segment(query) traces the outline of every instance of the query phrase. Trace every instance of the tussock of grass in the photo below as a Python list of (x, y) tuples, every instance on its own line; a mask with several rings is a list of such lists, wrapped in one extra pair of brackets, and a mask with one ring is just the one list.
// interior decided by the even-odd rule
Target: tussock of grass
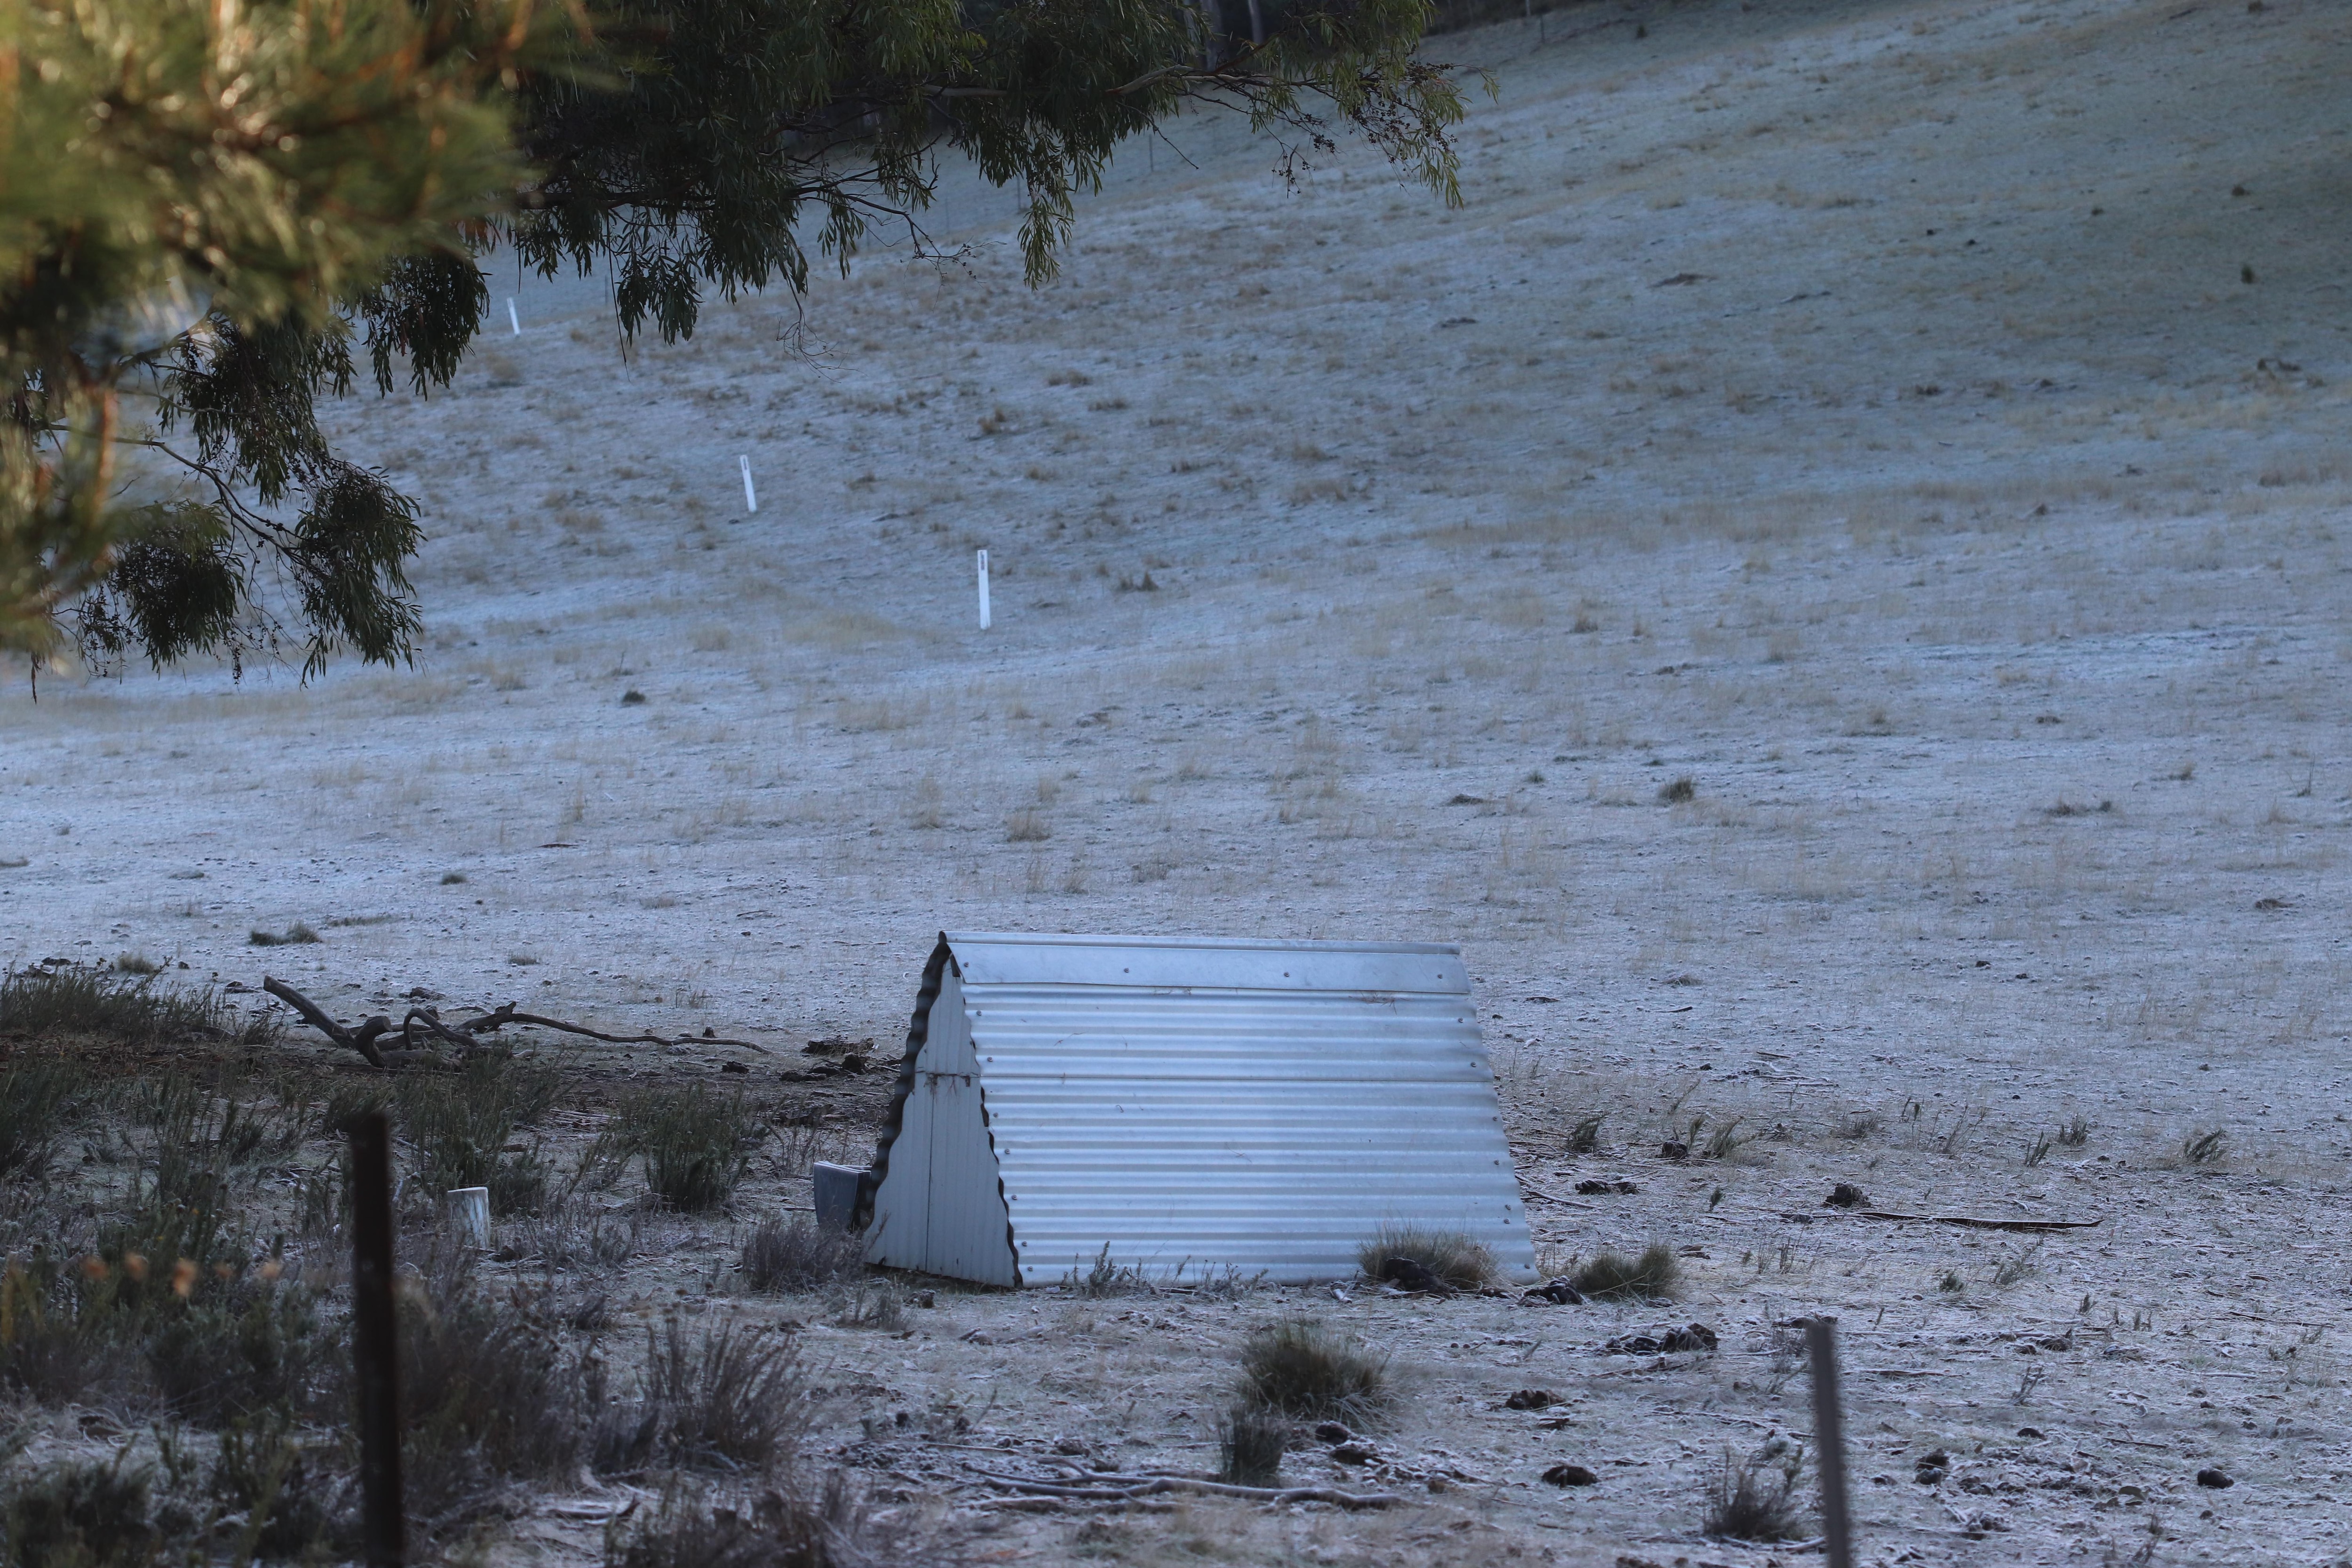
[(126, 1468), (122, 1455), (109, 1463), (65, 1460), (14, 1485), (4, 1510), (7, 1560), (11, 1565), (87, 1564), (93, 1568), (113, 1568), (153, 1562), (162, 1543), (150, 1516), (152, 1482), (145, 1468)]
[(1373, 1237), (1359, 1246), (1358, 1267), (1368, 1278), (1386, 1279), (1390, 1258), (1401, 1258), (1411, 1260), (1454, 1289), (1473, 1291), (1495, 1278), (1498, 1268), (1492, 1252), (1482, 1244), (1463, 1234), (1412, 1226), (1383, 1226)]
[(812, 1402), (791, 1341), (762, 1330), (726, 1324), (691, 1340), (676, 1316), (658, 1330), (648, 1329), (646, 1365), (638, 1397), (603, 1407), (591, 1437), (592, 1462), (599, 1473), (614, 1476), (636, 1474), (657, 1465), (756, 1475), (793, 1457), (810, 1419)]
[(723, 1207), (748, 1172), (751, 1155), (767, 1131), (741, 1094), (719, 1094), (695, 1084), (685, 1088), (652, 1087), (624, 1098), (591, 1155), (590, 1163), (617, 1170), (633, 1159), (641, 1160), (649, 1191), (672, 1210), (692, 1214)]
[(487, 1186), (494, 1215), (535, 1215), (546, 1205), (548, 1168), (536, 1147), (509, 1154), (505, 1150), (518, 1130), (539, 1121), (554, 1103), (562, 1079), (553, 1069), (519, 1063), (509, 1056), (490, 1054), (474, 1057), (459, 1072), (404, 1074), (393, 1095), (404, 1133), (415, 1150), (414, 1177), (431, 1200), (456, 1188)]
[(1291, 1424), (1286, 1416), (1246, 1400), (1234, 1404), (1220, 1424), (1218, 1479), (1230, 1484), (1268, 1488), (1278, 1484), (1281, 1463), (1291, 1437)]
[(422, 1290), (401, 1300), (398, 1328), (405, 1480), (412, 1514), (430, 1517), (486, 1495), (500, 1479), (541, 1479), (572, 1473), (580, 1455), (583, 1370), (561, 1346), (551, 1323), (488, 1295), (477, 1284), (471, 1255), (451, 1245), (424, 1258)]
[(244, 1019), (210, 989), (184, 990), (158, 985), (151, 978), (91, 967), (60, 966), (11, 970), (0, 978), (0, 1036), (36, 1039), (50, 1037), (96, 1038), (136, 1048), (200, 1039), (248, 1047), (274, 1044), (279, 1031), (266, 1018)]
[(815, 1492), (789, 1487), (766, 1490), (748, 1515), (732, 1506), (719, 1506), (677, 1480), (669, 1485), (657, 1510), (643, 1511), (625, 1532), (616, 1526), (607, 1539), (604, 1561), (608, 1568), (831, 1568), (890, 1560), (895, 1555), (887, 1534), (867, 1512), (841, 1472), (833, 1470)]
[(1608, 1114), (1603, 1111), (1584, 1116), (1572, 1123), (1564, 1142), (1564, 1151), (1570, 1154), (1581, 1155), (1599, 1152), (1601, 1130)]
[(0, 1071), (0, 1180), (39, 1179), (46, 1174), (76, 1104), (95, 1093), (89, 1074), (76, 1064), (61, 1059), (35, 1059)]
[(1727, 1451), (1703, 1524), (1706, 1536), (1765, 1543), (1801, 1540), (1806, 1537), (1802, 1506), (1796, 1493), (1796, 1479), (1802, 1461), (1801, 1450), (1782, 1463), (1770, 1463), (1769, 1459), (1735, 1463)]
[(1680, 1268), (1670, 1246), (1654, 1242), (1636, 1258), (1603, 1251), (1581, 1265), (1571, 1278), (1575, 1287), (1589, 1299), (1625, 1298), (1656, 1300), (1673, 1297), (1681, 1283)]
[(772, 1215), (761, 1222), (746, 1238), (739, 1263), (749, 1289), (762, 1293), (804, 1293), (821, 1289), (863, 1269), (864, 1237), (838, 1228), (821, 1226), (806, 1217), (795, 1217), (788, 1223), (781, 1216)]
[(294, 922), (281, 934), (257, 930), (249, 931), (248, 941), (250, 946), (264, 947), (320, 943), (322, 940), (315, 931), (305, 923), (298, 921)]
[(1242, 1354), (1244, 1398), (1264, 1408), (1303, 1418), (1363, 1421), (1389, 1404), (1385, 1360), (1372, 1355), (1353, 1341), (1335, 1334), (1312, 1320), (1297, 1319), (1259, 1328), (1247, 1336)]

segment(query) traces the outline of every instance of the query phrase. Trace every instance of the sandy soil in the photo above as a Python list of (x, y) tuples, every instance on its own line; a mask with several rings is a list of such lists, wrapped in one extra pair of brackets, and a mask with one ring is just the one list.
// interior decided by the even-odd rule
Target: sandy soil
[[(1031, 1453), (1066, 1435), (1129, 1462), (1195, 1465), (1242, 1328), (1306, 1304), (1391, 1350), (1413, 1392), (1382, 1462), (1427, 1500), (1379, 1518), (1191, 1505), (1173, 1516), (997, 1520), (972, 1551), (1025, 1557), (1760, 1562), (1696, 1534), (1711, 1468), (1807, 1419), (1773, 1325), (1820, 1310), (1845, 1323), (1868, 1561), (2343, 1563), (2352, 1463), (2336, 1342), (2346, 1331), (2346, 573), (2347, 15), (2323, 2), (1921, 1), (1578, 11), (1441, 43), (1497, 80), (1465, 132), (1466, 206), (1450, 213), (1352, 153), (1287, 191), (1232, 127), (1190, 126), (1118, 168), (1055, 285), (1024, 290), (994, 196), (950, 193), (961, 265), (874, 256), (809, 299), (717, 305), (693, 343), (617, 357), (599, 282), (515, 285), (524, 332), (489, 338), (450, 394), (340, 405), (336, 428), (425, 500), (428, 643), (415, 671), (149, 675), (0, 696), (0, 956), (139, 953), (257, 984), (248, 931), (307, 921), (326, 938), (265, 962), (345, 1009), (410, 988), (770, 1042), (898, 1034), (940, 928), (1222, 931), (1460, 941), (1470, 956), (1530, 1191), (1624, 1173), (1638, 1194), (1537, 1205), (1557, 1256), (1661, 1238), (1686, 1250), (1691, 1286), (1672, 1311), (1307, 1299), (944, 1297), (908, 1342), (810, 1326), (840, 1376), (843, 1454), (918, 1509), (949, 1507), (962, 1453), (913, 1437), (939, 1409)], [(1840, 1180), (1891, 1210), (2105, 1219), (2045, 1243), (1835, 1215), (1820, 1200)], [(1721, 1332), (1714, 1357), (1607, 1358), (1605, 1340), (1672, 1317)], [(1717, 1163), (1664, 1165), (1656, 1145), (1697, 1112), (1764, 1135)], [(616, 1072), (716, 1072), (717, 1056), (613, 1052)], [(1563, 1394), (1567, 1426), (1496, 1406), (1528, 1385)], [(993, 557), (995, 627), (973, 625), (972, 550)], [(1562, 1156), (1567, 1126), (1605, 1110), (1602, 1155)], [(1536, 1479), (1563, 1458), (1604, 1479), (1564, 1493)], [(2222, 1157), (2192, 1164), (2183, 1140), (2221, 1128)], [(1930, 1489), (1913, 1461), (1938, 1447), (1958, 1461)], [(2031, 1152), (2078, 1115), (2089, 1141)]]

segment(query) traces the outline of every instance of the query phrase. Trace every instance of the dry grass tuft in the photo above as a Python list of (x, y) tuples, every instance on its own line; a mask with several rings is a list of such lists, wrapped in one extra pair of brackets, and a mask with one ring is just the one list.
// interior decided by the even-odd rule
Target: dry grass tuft
[(772, 1486), (759, 1492), (748, 1511), (719, 1503), (673, 1479), (657, 1509), (645, 1512), (626, 1530), (615, 1525), (607, 1535), (604, 1557), (605, 1568), (842, 1568), (888, 1559), (894, 1554), (842, 1473), (835, 1470), (813, 1496), (794, 1485)]
[(779, 1215), (763, 1219), (744, 1240), (739, 1268), (750, 1289), (761, 1293), (806, 1293), (862, 1271), (865, 1238), (845, 1230), (820, 1226), (806, 1217), (797, 1216), (788, 1223)]
[(1582, 1265), (1571, 1278), (1576, 1289), (1589, 1299), (1623, 1298), (1663, 1300), (1675, 1294), (1681, 1283), (1680, 1268), (1672, 1248), (1664, 1243), (1652, 1243), (1635, 1258), (1613, 1252), (1601, 1252)]
[(1607, 1113), (1601, 1110), (1581, 1118), (1571, 1124), (1563, 1144), (1564, 1152), (1573, 1155), (1591, 1154), (1599, 1151), (1600, 1136)]
[(1385, 1359), (1374, 1356), (1352, 1340), (1336, 1334), (1312, 1320), (1296, 1319), (1256, 1329), (1246, 1339), (1242, 1354), (1244, 1398), (1264, 1408), (1295, 1417), (1362, 1422), (1377, 1414), (1390, 1404)]
[(2208, 1131), (2192, 1131), (2184, 1137), (2181, 1148), (2181, 1158), (2194, 1167), (2216, 1163), (2226, 1156), (2228, 1135), (2226, 1128), (2216, 1128)]
[(274, 1044), (279, 1031), (265, 1018), (245, 1020), (209, 988), (189, 991), (159, 986), (150, 978), (94, 967), (58, 965), (9, 971), (0, 978), (0, 1035), (28, 1037), (73, 1037), (103, 1039), (124, 1047), (142, 1047), (201, 1039), (241, 1047)]
[(1219, 1426), (1219, 1479), (1230, 1484), (1269, 1488), (1278, 1483), (1281, 1463), (1292, 1436), (1289, 1418), (1245, 1399), (1234, 1405)]
[(1496, 1277), (1496, 1261), (1488, 1247), (1462, 1233), (1433, 1230), (1415, 1226), (1385, 1226), (1358, 1247), (1358, 1267), (1369, 1279), (1391, 1279), (1391, 1259), (1404, 1258), (1456, 1290), (1475, 1290)]
[(1727, 1450), (1702, 1528), (1707, 1537), (1761, 1542), (1780, 1542), (1805, 1538), (1803, 1510), (1794, 1489), (1802, 1458), (1801, 1450), (1791, 1452), (1785, 1461), (1777, 1463), (1769, 1450), (1755, 1460), (1735, 1463)]

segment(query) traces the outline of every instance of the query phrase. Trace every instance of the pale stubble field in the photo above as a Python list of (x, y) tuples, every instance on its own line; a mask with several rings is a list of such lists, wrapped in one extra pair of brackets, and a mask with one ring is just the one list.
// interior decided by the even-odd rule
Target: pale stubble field
[[(716, 305), (692, 343), (616, 353), (600, 283), (514, 284), (527, 331), (492, 333), (448, 394), (349, 401), (334, 423), (425, 501), (427, 642), (414, 670), (47, 679), (2, 698), (0, 945), (11, 961), (134, 953), (257, 984), (247, 931), (306, 921), (326, 938), (268, 962), (350, 1014), (415, 986), (646, 1027), (801, 1039), (899, 1036), (929, 940), (941, 927), (1453, 940), (1468, 952), (1527, 1184), (1562, 1199), (1582, 1176), (1629, 1174), (1637, 1194), (1530, 1205), (1552, 1257), (1664, 1239), (1685, 1251), (1685, 1299), (1664, 1310), (1310, 1300), (1392, 1353), (1411, 1392), (1382, 1461), (1427, 1500), (1376, 1521), (1191, 1505), (1173, 1516), (1004, 1519), (983, 1538), (1038, 1555), (1761, 1561), (1695, 1535), (1711, 1467), (1808, 1419), (1776, 1322), (1826, 1310), (1844, 1322), (1868, 1561), (2338, 1563), (2352, 1465), (2336, 1345), (2347, 1326), (2346, 573), (2347, 17), (2315, 0), (2240, 5), (1919, 3), (1580, 10), (1432, 45), (1497, 73), (1464, 132), (1465, 206), (1450, 212), (1351, 153), (1288, 191), (1232, 130), (1192, 125), (1087, 205), (1060, 280), (1025, 290), (993, 201), (954, 188), (955, 265), (877, 255), (813, 291), (800, 358), (782, 299)], [(1265, 1292), (1235, 1301), (946, 1297), (919, 1345), (814, 1330), (863, 1394), (834, 1415), (986, 1406), (982, 1429), (1199, 1466), (1234, 1332), (1303, 1300)], [(2045, 1241), (1852, 1219), (1820, 1206), (1839, 1180), (1890, 1210), (2105, 1219)], [(953, 1454), (899, 1436), (844, 1451), (914, 1509), (950, 1507)], [(1718, 1330), (1715, 1357), (1602, 1358), (1601, 1341), (1670, 1318)], [(1656, 1153), (1696, 1114), (1756, 1141), (1688, 1166)], [(1562, 1394), (1569, 1426), (1495, 1406), (1530, 1384)], [(971, 551), (993, 557), (996, 626), (972, 624)], [(1536, 1480), (1555, 1459), (1591, 1465), (1603, 1484), (1563, 1493)], [(1596, 1154), (1562, 1152), (1574, 1121), (1605, 1111)], [(1927, 1489), (1913, 1461), (1940, 1447), (1960, 1461)], [(762, 507), (744, 515), (736, 455), (753, 460)]]

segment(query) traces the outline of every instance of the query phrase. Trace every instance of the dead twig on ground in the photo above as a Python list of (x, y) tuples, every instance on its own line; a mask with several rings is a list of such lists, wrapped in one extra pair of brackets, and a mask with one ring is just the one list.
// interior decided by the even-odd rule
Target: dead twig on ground
[(2024, 1233), (2050, 1232), (2095, 1227), (2103, 1224), (2105, 1217), (2085, 1221), (2043, 1220), (2031, 1218), (1996, 1219), (1954, 1215), (1913, 1215), (1884, 1211), (1861, 1211), (1854, 1216), (1862, 1219), (1906, 1223), (1934, 1223), (1976, 1228)]
[[(342, 1025), (299, 991), (274, 977), (264, 977), (263, 989), (295, 1010), (309, 1024), (340, 1045), (357, 1051), (373, 1067), (385, 1069), (441, 1058), (434, 1042), (446, 1043), (466, 1056), (488, 1048), (482, 1037), (509, 1025), (546, 1028), (614, 1044), (644, 1044), (658, 1046), (739, 1047), (765, 1054), (766, 1047), (751, 1041), (707, 1036), (614, 1035), (556, 1018), (520, 1013), (513, 1002), (453, 1025), (444, 1023), (433, 1008), (412, 1008), (397, 1026), (384, 1015), (375, 1015), (352, 1026)], [(385, 1051), (377, 1041), (397, 1032), (405, 1048)]]
[(1402, 1500), (1391, 1493), (1358, 1494), (1329, 1488), (1257, 1488), (1177, 1476), (1105, 1474), (1085, 1476), (1087, 1485), (1061, 1484), (976, 1468), (972, 1472), (993, 1484), (1032, 1496), (1082, 1500), (1134, 1500), (1173, 1489), (1271, 1503), (1324, 1501), (1350, 1510), (1397, 1506)]

